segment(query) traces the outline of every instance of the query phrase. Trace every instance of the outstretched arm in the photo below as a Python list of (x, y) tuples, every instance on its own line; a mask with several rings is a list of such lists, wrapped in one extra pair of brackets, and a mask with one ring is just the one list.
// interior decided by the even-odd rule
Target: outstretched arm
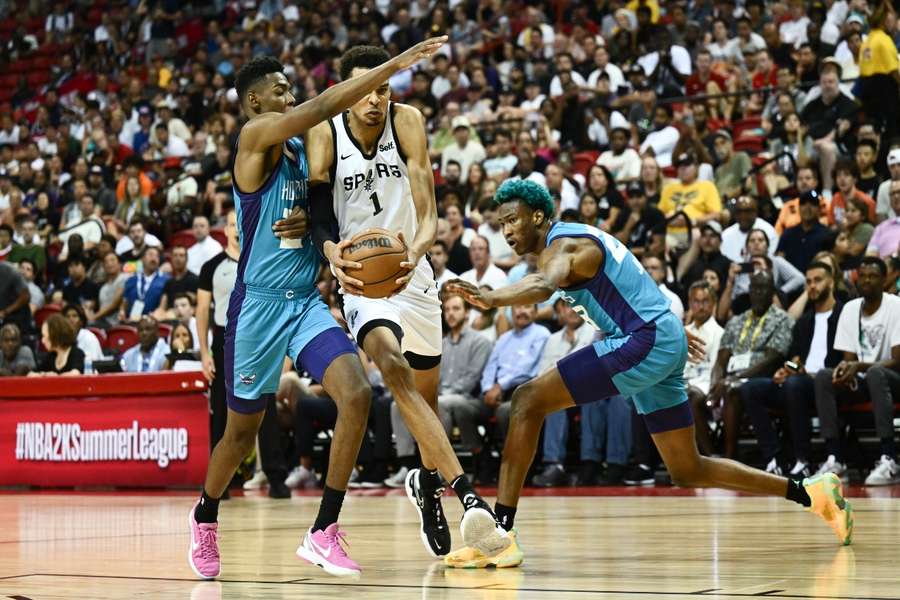
[(398, 283), (405, 286), (411, 280), (415, 267), (434, 242), (437, 231), (437, 210), (435, 197), (433, 173), (428, 152), (424, 118), (419, 110), (413, 107), (404, 105), (394, 105), (396, 111), (394, 124), (402, 152), (405, 153), (411, 191), (416, 212), (417, 226), (415, 237), (409, 244), (408, 260), (401, 265), (410, 271), (398, 280)]
[(477, 307), (487, 309), (498, 306), (505, 306), (540, 303), (548, 299), (569, 277), (572, 271), (575, 254), (573, 250), (564, 247), (562, 239), (554, 241), (544, 252), (550, 253), (538, 272), (528, 275), (516, 283), (488, 292), (481, 291), (476, 285), (460, 280), (454, 280), (447, 283), (448, 292), (461, 294), (465, 300)]
[(276, 113), (267, 113), (248, 122), (241, 131), (240, 144), (242, 149), (249, 152), (264, 152), (272, 146), (276, 146), (293, 137), (301, 135), (319, 123), (326, 120), (348, 108), (364, 96), (379, 87), (395, 73), (411, 66), (420, 60), (431, 57), (448, 40), (445, 35), (423, 41), (383, 64), (361, 75), (335, 85), (316, 97), (282, 114)]

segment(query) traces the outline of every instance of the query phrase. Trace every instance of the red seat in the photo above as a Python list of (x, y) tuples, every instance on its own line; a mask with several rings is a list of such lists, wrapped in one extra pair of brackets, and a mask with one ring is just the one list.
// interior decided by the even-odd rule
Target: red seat
[(573, 167), (575, 172), (585, 177), (586, 177), (592, 165), (596, 163), (596, 161), (599, 156), (599, 152), (593, 151), (586, 151), (577, 153), (573, 157)]
[(169, 247), (178, 246), (183, 246), (188, 249), (196, 243), (196, 238), (191, 229), (185, 229), (172, 234), (172, 235), (169, 241)]
[(59, 305), (49, 304), (37, 310), (34, 315), (35, 322), (39, 330), (48, 317), (54, 314), (60, 313), (62, 307)]
[(27, 79), (29, 87), (33, 89), (41, 87), (45, 85), (50, 82), (50, 76), (49, 72), (43, 71), (36, 71), (28, 74)]
[(100, 343), (103, 348), (107, 348), (107, 334), (105, 330), (97, 327), (88, 327), (87, 329), (96, 336)]
[(227, 245), (227, 238), (223, 228), (210, 228), (210, 236), (220, 244), (224, 249)]
[(165, 323), (159, 323), (158, 326), (159, 336), (167, 342), (169, 339), (172, 332), (174, 328), (172, 325)]
[(119, 352), (123, 352), (139, 343), (138, 331), (135, 327), (127, 325), (119, 325), (110, 328), (107, 332), (107, 348)]

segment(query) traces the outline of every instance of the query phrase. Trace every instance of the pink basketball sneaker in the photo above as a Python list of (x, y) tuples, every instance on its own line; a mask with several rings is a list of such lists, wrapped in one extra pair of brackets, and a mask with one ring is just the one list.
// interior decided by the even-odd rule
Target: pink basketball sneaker
[(337, 522), (324, 529), (316, 532), (308, 531), (296, 552), (297, 556), (309, 562), (322, 568), (331, 575), (346, 577), (358, 577), (361, 573), (361, 568), (347, 555), (341, 542), (346, 543), (344, 532), (339, 531)]
[(196, 504), (189, 513), (189, 520), (191, 531), (191, 540), (188, 557), (191, 568), (197, 576), (206, 579), (216, 578), (220, 572), (220, 559), (217, 541), (217, 523), (197, 523), (194, 514)]

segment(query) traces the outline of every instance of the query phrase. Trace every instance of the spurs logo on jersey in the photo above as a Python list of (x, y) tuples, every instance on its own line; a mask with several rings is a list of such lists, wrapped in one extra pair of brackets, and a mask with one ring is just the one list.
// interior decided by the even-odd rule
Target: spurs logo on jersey
[(416, 213), (409, 182), (408, 169), (397, 139), (394, 126), (394, 105), (390, 102), (383, 130), (371, 154), (366, 155), (350, 132), (348, 112), (334, 117), (331, 122), (334, 145), (334, 163), (333, 192), (334, 212), (338, 220), (341, 239), (350, 239), (355, 234), (367, 228), (378, 227), (394, 231), (402, 231), (408, 242), (414, 239), (416, 230)]

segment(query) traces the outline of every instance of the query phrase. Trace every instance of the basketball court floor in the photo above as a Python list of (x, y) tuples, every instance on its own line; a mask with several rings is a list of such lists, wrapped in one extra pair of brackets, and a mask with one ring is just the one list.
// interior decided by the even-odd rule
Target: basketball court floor
[[(900, 486), (875, 490), (852, 488), (856, 526), (853, 546), (840, 547), (830, 529), (816, 517), (783, 500), (668, 488), (593, 488), (550, 490), (546, 496), (534, 491), (522, 500), (516, 520), (526, 560), (520, 569), (453, 570), (430, 558), (419, 541), (416, 515), (402, 491), (351, 494), (344, 503), (342, 525), (348, 532), (351, 556), (363, 565), (363, 575), (358, 581), (332, 578), (293, 555), (305, 528), (312, 523), (318, 503), (317, 493), (296, 494), (291, 500), (271, 500), (262, 495), (248, 495), (223, 502), (220, 511), (221, 578), (214, 582), (197, 581), (186, 561), (188, 542), (187, 518), (195, 493), (0, 493), (0, 599), (127, 598), (210, 600), (248, 598), (495, 600), (614, 598), (641, 600), (691, 598), (784, 598), (877, 599), (900, 598)], [(458, 540), (459, 503), (448, 495), (443, 503)]]

